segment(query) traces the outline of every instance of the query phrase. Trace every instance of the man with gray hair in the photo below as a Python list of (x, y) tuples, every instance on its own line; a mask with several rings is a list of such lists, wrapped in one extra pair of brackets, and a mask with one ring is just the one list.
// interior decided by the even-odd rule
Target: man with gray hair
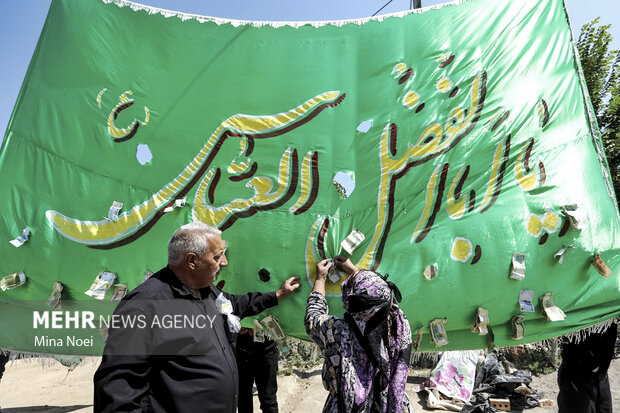
[(168, 265), (130, 292), (119, 304), (114, 314), (122, 328), (110, 328), (102, 361), (94, 377), (94, 412), (160, 412), (164, 413), (206, 411), (235, 413), (237, 407), (238, 389), (238, 374), (234, 350), (234, 338), (239, 328), (239, 319), (257, 314), (273, 306), (299, 288), (299, 277), (290, 277), (276, 292), (235, 295), (222, 292), (214, 284), (222, 268), (228, 264), (226, 253), (227, 245), (218, 229), (200, 222), (192, 222), (181, 227), (174, 233), (168, 244)]

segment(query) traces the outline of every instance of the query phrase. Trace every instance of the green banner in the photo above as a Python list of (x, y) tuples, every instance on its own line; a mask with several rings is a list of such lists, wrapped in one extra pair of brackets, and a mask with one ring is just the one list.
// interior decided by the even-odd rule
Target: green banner
[[(90, 303), (98, 312), (109, 313), (115, 284), (125, 284), (129, 291), (167, 263), (167, 241), (178, 226), (196, 219), (219, 227), (228, 243), (229, 264), (220, 276), (227, 292), (274, 291), (288, 276), (302, 276), (302, 291), (268, 312), (278, 317), (286, 334), (304, 338), (303, 316), (317, 261), (344, 253), (360, 268), (375, 268), (401, 287), (403, 308), (415, 333), (422, 334), (419, 350), (453, 350), (516, 345), (562, 335), (620, 315), (620, 221), (596, 122), (591, 109), (562, 0), (477, 0), (363, 20), (314, 23), (271, 23), (229, 21), (150, 8), (122, 0), (54, 0), (7, 129), (0, 156), (1, 230), (0, 276), (18, 273), (0, 294), (4, 310), (0, 318), (0, 346), (35, 352), (58, 352), (23, 324), (33, 323), (34, 302), (47, 302), (59, 281), (64, 289), (55, 296), (86, 312)], [(346, 274), (335, 272), (327, 285), (331, 313), (341, 315), (340, 285)], [(63, 353), (90, 354), (92, 349), (76, 346), (62, 349)], [(261, 268), (272, 274), (268, 282), (259, 278)]]

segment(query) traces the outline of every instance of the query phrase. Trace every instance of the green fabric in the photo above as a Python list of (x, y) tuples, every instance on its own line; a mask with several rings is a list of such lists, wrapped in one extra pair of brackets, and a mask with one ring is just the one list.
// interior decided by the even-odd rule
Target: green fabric
[[(63, 283), (66, 308), (112, 310), (115, 303), (99, 302), (84, 294), (100, 271), (111, 271), (131, 290), (141, 283), (147, 269), (155, 272), (167, 263), (166, 243), (175, 229), (195, 218), (220, 227), (229, 243), (228, 266), (221, 275), (227, 292), (272, 291), (293, 274), (303, 278), (301, 291), (268, 312), (278, 316), (286, 334), (305, 338), (303, 318), (317, 260), (344, 252), (339, 245), (355, 227), (367, 238), (351, 255), (359, 267), (376, 268), (401, 288), (403, 308), (414, 332), (424, 327), (421, 350), (431, 350), (429, 322), (447, 317), (447, 350), (484, 348), (490, 337), (472, 332), (478, 307), (487, 308), (496, 346), (507, 346), (555, 337), (620, 315), (620, 222), (596, 123), (592, 115), (562, 0), (478, 0), (365, 21), (284, 25), (230, 22), (150, 10), (119, 1), (54, 0), (20, 93), (0, 151), (1, 276), (24, 270), (28, 283), (0, 293), (4, 311), (0, 321), (0, 346), (27, 351), (60, 352), (52, 346), (34, 346), (32, 314), (51, 295), (54, 280)], [(543, 316), (537, 299), (549, 291), (567, 319), (551, 323)], [(588, 219), (583, 230), (567, 229), (562, 207), (576, 203)], [(521, 281), (509, 278), (513, 253), (525, 254), (526, 276)], [(343, 314), (338, 290), (341, 280), (327, 285), (331, 313)], [(532, 290), (536, 312), (521, 312), (518, 300), (521, 289)], [(512, 340), (511, 317), (524, 314), (525, 339)], [(604, 279), (590, 263), (597, 253), (614, 274)], [(339, 191), (332, 181), (339, 171), (355, 182), (353, 193), (344, 183)], [(7, 242), (29, 227), (31, 239), (18, 249)], [(116, 221), (105, 219), (114, 200), (124, 204)], [(147, 144), (153, 159), (142, 165), (135, 154)], [(560, 264), (553, 254), (569, 244), (573, 246)], [(90, 354), (93, 348), (69, 347), (61, 352)], [(188, 205), (163, 213), (164, 209), (184, 197)], [(436, 264), (437, 277), (428, 281), (423, 270)], [(273, 274), (269, 283), (258, 280), (261, 267)]]

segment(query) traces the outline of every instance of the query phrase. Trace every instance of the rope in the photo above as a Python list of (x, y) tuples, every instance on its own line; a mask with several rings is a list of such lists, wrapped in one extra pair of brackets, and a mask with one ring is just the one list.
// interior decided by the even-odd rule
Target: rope
[(370, 17), (373, 17), (374, 16), (382, 10), (394, 0), (390, 0), (385, 4)]

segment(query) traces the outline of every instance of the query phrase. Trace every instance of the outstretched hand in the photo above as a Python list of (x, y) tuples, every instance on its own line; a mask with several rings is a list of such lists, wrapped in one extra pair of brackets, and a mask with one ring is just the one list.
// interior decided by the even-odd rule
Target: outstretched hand
[(349, 258), (344, 256), (339, 255), (335, 257), (334, 258), (335, 264), (339, 267), (349, 275), (353, 274), (354, 272), (358, 271), (358, 268), (353, 264)]
[(298, 290), (301, 286), (300, 281), (300, 277), (290, 277), (289, 279), (285, 280), (281, 287), (276, 291), (276, 295), (278, 300), (288, 297), (291, 293)]
[(334, 264), (332, 260), (333, 259), (324, 259), (316, 264), (316, 280), (326, 280), (328, 272)]

